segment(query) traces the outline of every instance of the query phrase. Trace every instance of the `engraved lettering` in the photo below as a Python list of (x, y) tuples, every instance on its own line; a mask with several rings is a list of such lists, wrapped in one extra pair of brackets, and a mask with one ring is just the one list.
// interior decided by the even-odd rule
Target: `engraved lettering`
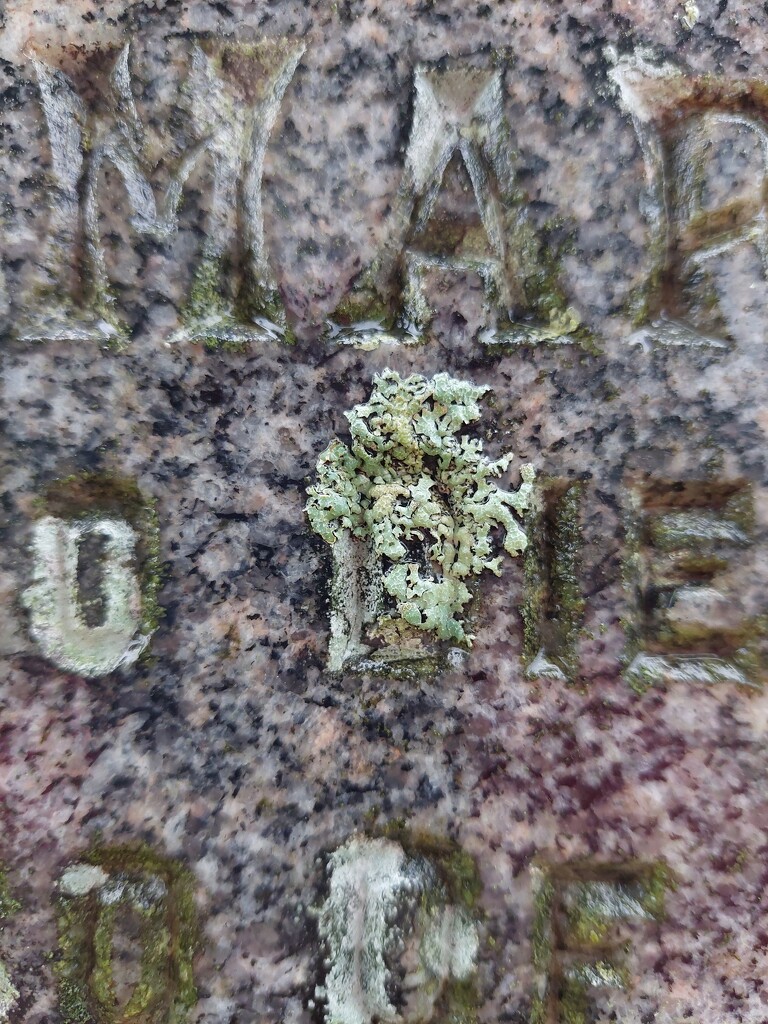
[(627, 988), (628, 974), (623, 956), (631, 934), (626, 925), (657, 920), (663, 916), (665, 892), (672, 883), (664, 865), (594, 865), (584, 864), (539, 867), (534, 870), (536, 913), (534, 925), (533, 956), (536, 981), (532, 1018), (535, 1024), (586, 1024), (590, 1019), (590, 999), (595, 991), (605, 987)]
[(637, 689), (664, 682), (730, 682), (756, 686), (756, 641), (760, 633), (759, 616), (744, 605), (743, 582), (752, 567), (751, 549), (754, 514), (750, 492), (741, 484), (693, 482), (672, 484), (659, 481), (634, 492), (636, 517), (630, 531), (630, 546), (635, 548), (628, 562), (639, 611), (635, 623), (629, 623), (629, 648), (633, 655), (624, 676)]
[[(479, 277), (484, 289), (486, 323), (479, 340), (489, 346), (570, 340), (580, 329), (580, 319), (540, 257), (542, 240), (529, 221), (526, 202), (512, 175), (514, 159), (505, 113), (501, 68), (476, 67), (464, 60), (417, 67), (414, 79), (414, 109), (402, 180), (391, 213), (388, 241), (369, 267), (359, 277), (331, 320), (331, 336), (342, 342), (370, 349), (387, 340), (411, 344), (422, 340), (434, 315), (425, 295), (424, 280), (431, 271), (445, 270)], [(448, 170), (457, 156), (468, 178), (480, 220), (479, 231), (467, 223), (448, 247), (429, 227)], [(547, 287), (536, 291), (532, 283), (546, 279)]]
[[(133, 99), (128, 44), (118, 54), (107, 83), (107, 113), (87, 108), (69, 77), (33, 57), (51, 145), (53, 194), (46, 271), (49, 282), (34, 302), (34, 312), (17, 330), (22, 339), (96, 340), (111, 343), (125, 339), (127, 328), (118, 311), (110, 286), (99, 226), (101, 168), (109, 162), (121, 176), (132, 212), (131, 225), (136, 232), (163, 242), (177, 231), (179, 207), (186, 182), (197, 165), (206, 160), (212, 180), (201, 256), (175, 341), (234, 342), (286, 338), (288, 330), (282, 303), (268, 262), (261, 199), (264, 154), (281, 101), (304, 49), (275, 39), (248, 47), (224, 43), (212, 57), (196, 45), (192, 48), (182, 102), (191, 141), (173, 169), (160, 203), (150, 180), (152, 164), (147, 153), (147, 134)], [(259, 81), (256, 71), (264, 66), (268, 72), (256, 95), (241, 103), (233, 83), (239, 76)], [(67, 299), (56, 298), (79, 260), (82, 278)], [(240, 263), (234, 272), (227, 264), (238, 257)]]
[(652, 271), (640, 303), (640, 319), (647, 324), (651, 338), (661, 344), (724, 347), (732, 339), (713, 270), (718, 258), (746, 246), (754, 248), (764, 277), (768, 256), (766, 181), (768, 173), (768, 111), (762, 83), (687, 76), (671, 65), (654, 65), (641, 53), (619, 59), (611, 73), (624, 107), (631, 115), (645, 158), (649, 192), (647, 211), (651, 228)]
[(399, 843), (384, 839), (353, 838), (331, 855), (328, 865), (330, 890), (318, 913), (319, 934), (327, 954), (324, 984), (318, 987), (315, 994), (324, 1004), (325, 1024), (371, 1024), (375, 1021), (429, 1022), (435, 1015), (439, 1005), (450, 1020), (454, 985), (460, 983), (464, 1000), (475, 971), (479, 944), (478, 930), (466, 906), (451, 900), (448, 887), (453, 859), (464, 856), (457, 849), (437, 859), (416, 851), (407, 853)]
[(522, 611), (524, 627), (524, 655), (527, 665), (526, 673), (529, 678), (545, 678), (562, 681), (573, 677), (576, 669), (578, 631), (581, 625), (584, 603), (579, 582), (581, 537), (580, 519), (581, 487), (577, 482), (551, 481), (536, 486), (534, 506), (527, 516), (526, 528), (530, 541), (524, 556), (526, 595)]
[(152, 507), (131, 483), (108, 476), (86, 475), (50, 485), (42, 504), (54, 514), (45, 515), (32, 526), (33, 580), (21, 596), (29, 614), (30, 631), (45, 656), (63, 670), (94, 678), (133, 664), (149, 644), (158, 616), (156, 593), (158, 578), (157, 555), (157, 525)]
[(57, 966), (62, 1014), (68, 1019), (101, 1024), (127, 1024), (138, 1019), (150, 1024), (180, 1024), (197, 999), (193, 976), (193, 959), (199, 943), (191, 875), (175, 861), (157, 855), (142, 847), (114, 847), (100, 848), (66, 870), (58, 882), (56, 903), (61, 955)]

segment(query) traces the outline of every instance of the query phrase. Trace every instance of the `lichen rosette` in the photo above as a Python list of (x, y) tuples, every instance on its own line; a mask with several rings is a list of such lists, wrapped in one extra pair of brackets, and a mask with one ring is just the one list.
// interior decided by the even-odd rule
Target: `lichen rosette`
[(417, 374), (403, 379), (392, 369), (375, 376), (370, 400), (345, 414), (350, 424), (351, 445), (335, 439), (318, 459), (318, 481), (308, 489), (307, 513), (313, 529), (331, 545), (339, 541), (345, 531), (366, 542), (379, 561), (383, 591), (391, 598), (399, 625), (432, 632), (439, 638), (469, 645), (473, 638), (465, 632), (461, 616), (472, 595), (465, 581), (487, 570), (500, 576), (502, 555), (494, 555), (493, 529), (504, 529), (503, 547), (513, 557), (524, 550), (528, 540), (516, 518), (530, 506), (535, 471), (528, 464), (521, 468), (522, 485), (515, 491), (502, 489), (493, 481), (510, 466), (512, 453), (491, 461), (483, 455), (483, 441), (458, 433), (464, 426), (481, 418), (479, 401), (489, 389), (439, 374), (429, 380)]

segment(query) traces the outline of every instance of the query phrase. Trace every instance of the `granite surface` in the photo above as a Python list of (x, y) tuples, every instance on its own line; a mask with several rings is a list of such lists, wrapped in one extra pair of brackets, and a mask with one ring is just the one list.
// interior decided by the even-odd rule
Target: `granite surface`
[[(706, 262), (706, 294), (666, 308), (664, 296), (696, 292), (704, 272), (677, 286), (670, 276), (693, 243), (661, 199), (653, 166), (674, 177), (679, 165), (648, 153), (680, 128), (675, 102), (717, 106), (729, 82), (729, 114), (705, 159), (694, 206), (712, 210), (745, 196), (733, 220), (748, 226), (762, 218), (765, 162), (742, 134), (761, 122), (759, 90), (732, 84), (768, 81), (768, 12), (746, 0), (563, 2), (287, 2), (30, 3), (7, 0), (0, 29), (3, 339), (0, 759), (0, 855), (17, 909), (1, 923), (0, 956), (19, 995), (8, 1020), (70, 1024), (57, 996), (57, 878), (96, 844), (143, 843), (190, 869), (203, 938), (193, 964), (198, 997), (186, 1018), (195, 1024), (308, 1023), (325, 1019), (315, 991), (325, 976), (316, 909), (327, 895), (327, 857), (356, 834), (382, 835), (389, 826), (451, 839), (474, 859), (483, 889), (477, 901), (477, 1016), (483, 1022), (534, 1020), (542, 966), (536, 960), (537, 878), (576, 863), (610, 879), (610, 865), (666, 865), (666, 912), (626, 926), (628, 986), (596, 985), (581, 1017), (567, 1019), (553, 1003), (539, 1020), (760, 1024), (768, 1018), (768, 800), (768, 701), (764, 689), (768, 517), (766, 315), (763, 234), (728, 239)], [(370, 398), (374, 373), (443, 374), (489, 387), (476, 427), (490, 457), (514, 452), (504, 485), (517, 488), (522, 464), (532, 462), (540, 479), (580, 484), (578, 556), (573, 564), (583, 608), (561, 657), (561, 678), (529, 670), (537, 640), (525, 635), (523, 613), (536, 564), (506, 557), (503, 574), (481, 576), (472, 615), (473, 644), (413, 676), (328, 668), (331, 548), (310, 529), (304, 509), (320, 452), (350, 433), (344, 413)], [(285, 36), (306, 46), (280, 102), (265, 153), (262, 191), (265, 247), (294, 344), (269, 336), (237, 346), (176, 341), (211, 201), (210, 169), (192, 170), (176, 231), (161, 239), (139, 233), (115, 165), (103, 165), (96, 190), (107, 274), (128, 339), (119, 350), (96, 340), (32, 340), (18, 328), (50, 302), (51, 150), (32, 56), (65, 72), (95, 104), (105, 99), (100, 77), (126, 43), (149, 178), (159, 198), (193, 137), (181, 102), (191, 51)], [(409, 146), (414, 71), (448, 55), (501, 68), (516, 210), (554, 268), (563, 304), (578, 313), (579, 330), (558, 339), (487, 346), (482, 288), (437, 267), (426, 284), (437, 313), (420, 344), (342, 345), (328, 328), (356, 279), (391, 240)], [(52, 482), (84, 474), (130, 479), (158, 513), (161, 617), (143, 658), (97, 679), (61, 669), (42, 656), (21, 597), (33, 579), (32, 529)], [(669, 548), (652, 518), (691, 515), (740, 531), (733, 545), (685, 569), (696, 582), (716, 577), (699, 630), (685, 647), (651, 580)], [(619, 85), (640, 55), (667, 85), (657, 136)], [(671, 648), (690, 659), (710, 655), (723, 668), (632, 677), (636, 656), (663, 657)], [(465, 169), (451, 165), (453, 214), (474, 197)], [(658, 313), (687, 321), (679, 334), (658, 328)], [(677, 93), (671, 64), (699, 86)], [(231, 85), (241, 104), (251, 95), (245, 72)], [(540, 325), (541, 314), (522, 304), (517, 320)], [(659, 278), (659, 245), (675, 248)]]

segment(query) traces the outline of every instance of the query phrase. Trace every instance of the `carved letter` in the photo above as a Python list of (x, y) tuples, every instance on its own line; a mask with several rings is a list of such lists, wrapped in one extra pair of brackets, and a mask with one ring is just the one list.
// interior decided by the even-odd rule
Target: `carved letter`
[(88, 474), (50, 485), (43, 502), (49, 514), (34, 523), (32, 533), (33, 580), (21, 597), (30, 615), (30, 631), (46, 657), (63, 670), (94, 678), (135, 662), (147, 646), (156, 625), (157, 553), (157, 525), (152, 507), (130, 481)]
[[(474, 973), (479, 945), (477, 928), (466, 908), (450, 903), (443, 875), (450, 867), (450, 856), (440, 864), (426, 855), (407, 855), (400, 843), (382, 839), (353, 838), (329, 858), (329, 893), (318, 913), (319, 933), (327, 952), (325, 982), (315, 992), (325, 1003), (325, 1024), (371, 1024), (375, 1021), (429, 1022), (444, 999), (446, 1019), (451, 1019), (451, 984), (469, 981)], [(403, 971), (391, 970), (393, 957)]]
[[(24, 594), (24, 601), (30, 613), (31, 631), (46, 657), (63, 669), (91, 677), (102, 675), (134, 662), (147, 645), (150, 637), (141, 633), (141, 593), (134, 565), (136, 534), (126, 522), (110, 519), (67, 522), (49, 516), (34, 524), (32, 545), (35, 564), (34, 581)], [(88, 534), (99, 534), (106, 539), (106, 550), (102, 569), (104, 609), (104, 622), (91, 627), (85, 622), (78, 594), (78, 546)]]
[(663, 682), (735, 683), (755, 686), (755, 643), (761, 632), (756, 608), (752, 613), (744, 605), (743, 584), (753, 569), (749, 553), (754, 515), (749, 491), (742, 485), (695, 482), (671, 484), (660, 481), (633, 492), (636, 515), (628, 540), (632, 549), (627, 572), (634, 581), (637, 621), (629, 624), (629, 648), (631, 659), (624, 676), (638, 691)]
[[(484, 287), (487, 322), (479, 340), (494, 345), (565, 341), (578, 329), (581, 321), (539, 259), (541, 244), (528, 220), (526, 203), (513, 179), (510, 131), (505, 118), (501, 68), (475, 67), (465, 61), (418, 68), (415, 73), (413, 118), (402, 179), (393, 207), (388, 240), (381, 252), (355, 283), (351, 294), (334, 314), (330, 334), (345, 343), (370, 348), (390, 339), (412, 344), (421, 340), (433, 316), (424, 293), (424, 279), (429, 270), (447, 268), (460, 273), (478, 275)], [(429, 222), (453, 156), (458, 155), (469, 178), (481, 224), (480, 232), (466, 224), (449, 251), (429, 237)], [(545, 299), (532, 292), (530, 282), (548, 278)]]
[(199, 943), (191, 875), (175, 861), (154, 854), (142, 847), (107, 847), (95, 851), (67, 869), (58, 882), (57, 912), (62, 955), (58, 967), (62, 1009), (65, 1018), (96, 1024), (126, 1024), (139, 1020), (148, 1024), (180, 1024), (197, 999), (193, 976), (193, 958)]
[[(208, 160), (212, 177), (210, 209), (204, 228), (204, 244), (181, 327), (172, 340), (245, 342), (286, 337), (287, 327), (283, 307), (267, 259), (261, 202), (261, 186), (266, 145), (283, 96), (303, 52), (303, 45), (287, 46), (279, 39), (248, 47), (225, 43), (214, 58), (193, 46), (188, 77), (182, 92), (191, 142), (174, 169), (159, 206), (149, 177), (152, 166), (146, 151), (146, 132), (133, 100), (127, 45), (120, 51), (109, 77), (106, 114), (87, 110), (68, 76), (33, 58), (49, 134), (52, 156), (52, 208), (46, 268), (49, 283), (34, 301), (35, 309), (17, 331), (21, 339), (117, 342), (125, 337), (126, 327), (114, 307), (99, 229), (100, 170), (108, 161), (121, 175), (133, 214), (131, 224), (136, 231), (162, 241), (176, 232), (178, 211), (185, 183), (199, 161)], [(256, 97), (240, 104), (225, 76), (231, 64), (252, 83), (258, 81), (257, 68), (263, 64), (269, 72)], [(82, 281), (67, 300), (57, 297), (79, 259)], [(227, 261), (238, 254), (241, 263), (235, 271), (227, 271)]]
[[(649, 337), (660, 344), (725, 347), (730, 337), (717, 288), (708, 268), (716, 258), (745, 245), (755, 247), (764, 273), (768, 264), (768, 209), (766, 205), (766, 180), (768, 176), (768, 111), (764, 83), (687, 75), (673, 65), (652, 65), (642, 52), (619, 59), (611, 73), (624, 107), (630, 114), (644, 154), (649, 190), (647, 209), (651, 230), (652, 268), (639, 311)], [(710, 187), (718, 180), (728, 187)]]
[(624, 922), (658, 920), (664, 913), (664, 895), (671, 882), (663, 865), (601, 865), (579, 864), (535, 868), (534, 876), (536, 915), (534, 925), (533, 956), (537, 982), (532, 1018), (537, 1024), (588, 1024), (590, 992), (605, 987), (626, 988), (629, 978), (621, 957), (626, 945), (616, 930)]

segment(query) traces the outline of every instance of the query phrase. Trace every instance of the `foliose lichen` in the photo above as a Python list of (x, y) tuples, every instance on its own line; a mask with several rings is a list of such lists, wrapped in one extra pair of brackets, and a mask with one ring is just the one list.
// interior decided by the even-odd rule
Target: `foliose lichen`
[(350, 424), (351, 445), (335, 439), (318, 459), (318, 482), (308, 488), (307, 512), (312, 528), (331, 546), (350, 536), (364, 542), (378, 564), (383, 594), (388, 598), (392, 612), (383, 624), (405, 633), (414, 629), (469, 646), (473, 638), (465, 630), (461, 617), (472, 596), (466, 582), (488, 570), (501, 576), (502, 557), (493, 553), (492, 531), (497, 527), (505, 529), (504, 548), (513, 557), (526, 549), (527, 537), (516, 518), (530, 506), (535, 471), (529, 464), (521, 467), (522, 484), (517, 491), (504, 490), (492, 482), (511, 464), (512, 453), (492, 461), (484, 456), (482, 440), (458, 434), (462, 427), (480, 418), (479, 401), (489, 388), (457, 380), (442, 372), (429, 380), (417, 374), (403, 379), (395, 371), (387, 370), (376, 376), (370, 400), (345, 414)]

